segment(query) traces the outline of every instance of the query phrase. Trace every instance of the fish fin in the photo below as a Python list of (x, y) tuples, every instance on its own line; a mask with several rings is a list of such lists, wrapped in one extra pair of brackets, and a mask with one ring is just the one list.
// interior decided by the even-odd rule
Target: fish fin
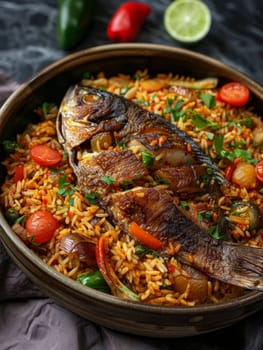
[(244, 246), (230, 243), (226, 243), (230, 249), (229, 249), (227, 254), (225, 264), (229, 263), (231, 267), (229, 271), (229, 277), (226, 276), (226, 282), (233, 284), (238, 285), (244, 288), (255, 290), (263, 291), (263, 249), (258, 247)]
[(228, 184), (227, 180), (225, 178), (218, 167), (211, 159), (211, 158), (204, 154), (200, 148), (194, 141), (191, 137), (187, 136), (185, 132), (181, 130), (177, 129), (174, 125), (172, 127), (174, 132), (176, 133), (188, 143), (190, 144), (193, 151), (195, 152), (197, 158), (197, 162), (207, 164), (210, 169), (212, 170), (213, 174), (214, 177), (218, 184), (221, 185), (227, 186)]

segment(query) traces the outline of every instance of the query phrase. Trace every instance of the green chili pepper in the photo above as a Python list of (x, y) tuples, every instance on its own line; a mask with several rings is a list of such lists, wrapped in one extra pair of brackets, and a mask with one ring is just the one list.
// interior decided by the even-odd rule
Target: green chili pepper
[(58, 8), (57, 25), (57, 38), (59, 43), (62, 48), (66, 49), (70, 49), (77, 45), (80, 40), (84, 37), (88, 30), (92, 20), (95, 1), (93, 0), (59, 0)]
[(110, 293), (110, 289), (104, 278), (99, 270), (96, 271), (91, 273), (86, 273), (82, 274), (77, 277), (77, 281), (84, 285), (89, 287), (106, 293)]

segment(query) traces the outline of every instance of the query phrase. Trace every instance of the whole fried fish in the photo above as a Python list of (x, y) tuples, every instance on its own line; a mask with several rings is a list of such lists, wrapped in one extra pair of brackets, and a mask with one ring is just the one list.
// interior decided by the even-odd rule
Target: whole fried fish
[(263, 291), (263, 249), (240, 245), (213, 238), (202, 228), (183, 214), (175, 199), (178, 194), (187, 196), (205, 191), (215, 195), (220, 193), (220, 185), (227, 183), (217, 167), (199, 148), (194, 141), (173, 125), (160, 116), (143, 109), (122, 97), (90, 87), (75, 85), (68, 90), (61, 105), (57, 120), (58, 139), (69, 155), (69, 161), (77, 178), (78, 185), (84, 193), (97, 192), (100, 196), (100, 203), (108, 212), (114, 223), (119, 225), (128, 234), (131, 223), (136, 222), (142, 229), (160, 242), (159, 250), (161, 255), (175, 255), (173, 247), (180, 247), (176, 252), (176, 256), (182, 263), (187, 264), (205, 273), (213, 278), (239, 286)]

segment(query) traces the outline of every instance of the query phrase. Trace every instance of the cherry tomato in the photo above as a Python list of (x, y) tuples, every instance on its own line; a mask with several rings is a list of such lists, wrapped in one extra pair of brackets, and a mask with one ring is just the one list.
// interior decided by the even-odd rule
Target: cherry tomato
[(49, 241), (53, 236), (56, 230), (59, 226), (59, 222), (58, 221), (50, 212), (42, 210), (39, 210), (32, 214), (27, 220), (25, 226), (25, 228), (29, 236), (31, 236), (33, 242), (38, 243), (45, 243)]
[(222, 86), (219, 92), (218, 98), (222, 101), (236, 107), (241, 107), (243, 106), (249, 101), (250, 93), (249, 89), (243, 84), (238, 82), (231, 82)]
[(62, 155), (56, 150), (45, 144), (41, 144), (39, 145), (33, 146), (30, 150), (30, 154), (33, 160), (38, 164), (42, 166), (46, 166), (48, 167), (56, 165), (61, 161), (62, 157)]
[(263, 183), (263, 160), (257, 163), (255, 169), (256, 167), (256, 176), (259, 181)]
[(13, 180), (15, 183), (24, 179), (24, 167), (23, 165), (20, 165), (16, 166), (14, 175)]

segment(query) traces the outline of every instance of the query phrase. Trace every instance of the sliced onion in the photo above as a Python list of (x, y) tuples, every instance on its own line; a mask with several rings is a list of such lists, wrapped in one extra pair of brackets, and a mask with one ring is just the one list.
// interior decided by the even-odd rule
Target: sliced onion
[(95, 244), (92, 243), (86, 240), (75, 234), (69, 234), (67, 235), (62, 237), (59, 245), (60, 249), (69, 254), (72, 253), (77, 253), (80, 260), (95, 265), (96, 263), (95, 248)]

